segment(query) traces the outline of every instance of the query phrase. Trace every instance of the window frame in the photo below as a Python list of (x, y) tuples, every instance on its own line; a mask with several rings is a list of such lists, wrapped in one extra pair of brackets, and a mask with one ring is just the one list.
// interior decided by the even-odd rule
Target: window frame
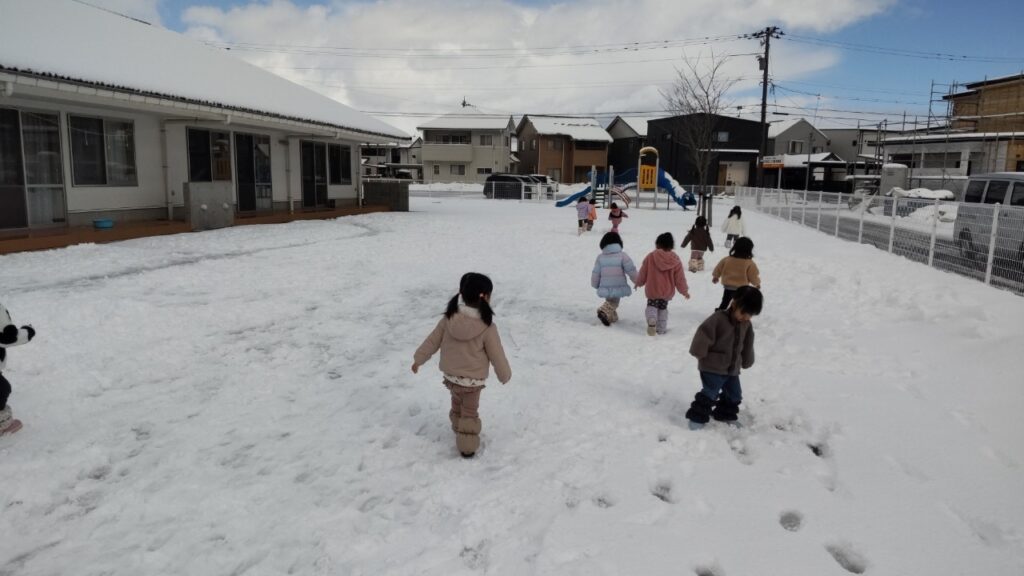
[[(465, 164), (449, 164), (449, 175), (465, 176)], [(456, 169), (457, 168), (460, 170), (456, 171)]]
[[(71, 186), (78, 188), (98, 187), (119, 188), (139, 188), (138, 163), (137, 159), (138, 153), (136, 140), (135, 120), (110, 116), (101, 116), (86, 114), (77, 114), (68, 112), (66, 116), (69, 141), (68, 142), (68, 150), (71, 167)], [(74, 146), (75, 134), (72, 124), (72, 118), (77, 118), (100, 121), (103, 141), (104, 184), (78, 184), (76, 175)], [(132, 153), (131, 158), (134, 171), (134, 182), (129, 184), (110, 184), (109, 159), (107, 153), (107, 121), (130, 124), (132, 132), (131, 143)]]
[[(992, 179), (994, 180), (989, 180), (985, 189), (985, 194), (983, 204), (991, 205), (1000, 204), (1005, 206), (1005, 200), (1008, 192), (1010, 192), (1010, 186), (1011, 182), (1008, 180), (1004, 180)], [(991, 203), (989, 195), (993, 188), (993, 184), (1006, 184), (997, 200)]]
[[(190, 126), (186, 128), (186, 159), (188, 178), (188, 182), (202, 183), (207, 182), (211, 183), (216, 182), (234, 182), (236, 179), (235, 175), (234, 154), (234, 150), (230, 147), (234, 145), (234, 132), (229, 130), (219, 130), (208, 128)], [(207, 143), (209, 151), (210, 173), (210, 180), (192, 180), (192, 156), (189, 146), (189, 135), (193, 132), (205, 132), (207, 136)], [(222, 133), (227, 134), (228, 147), (227, 154), (231, 168), (227, 179), (215, 177), (214, 162), (213, 133)]]
[(493, 146), (493, 135), (487, 134), (479, 134), (479, 146)]
[[(349, 186), (353, 185), (352, 166), (352, 146), (347, 144), (327, 143), (326, 157), (327, 175), (327, 182), (328, 186)], [(339, 166), (338, 181), (334, 181), (334, 164), (335, 162), (333, 154), (336, 149), (339, 153), (338, 166)], [(348, 154), (348, 163), (344, 162), (344, 152), (347, 148)], [(346, 164), (348, 169), (348, 177), (346, 182), (345, 172)]]

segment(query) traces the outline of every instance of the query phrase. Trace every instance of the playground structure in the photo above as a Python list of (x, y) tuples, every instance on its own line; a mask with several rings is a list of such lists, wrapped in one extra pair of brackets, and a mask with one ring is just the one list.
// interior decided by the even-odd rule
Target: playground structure
[(591, 185), (576, 193), (556, 202), (556, 206), (561, 207), (576, 203), (580, 197), (594, 197), (600, 205), (607, 208), (611, 202), (622, 202), (626, 208), (648, 206), (655, 209), (659, 208), (661, 194), (665, 197), (664, 208), (668, 209), (674, 203), (686, 210), (691, 206), (696, 206), (696, 200), (693, 194), (685, 189), (669, 175), (658, 167), (656, 174), (657, 187), (653, 190), (643, 191), (638, 188), (637, 170), (631, 169), (617, 175), (612, 167), (608, 173), (595, 175), (594, 170), (590, 172)]

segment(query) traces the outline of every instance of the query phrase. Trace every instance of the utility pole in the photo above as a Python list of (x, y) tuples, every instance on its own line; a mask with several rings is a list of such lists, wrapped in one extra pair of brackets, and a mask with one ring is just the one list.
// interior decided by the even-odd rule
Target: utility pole
[(773, 25), (751, 35), (751, 37), (760, 39), (764, 49), (764, 55), (758, 57), (760, 69), (763, 71), (762, 86), (761, 117), (760, 116), (762, 135), (758, 159), (757, 174), (757, 186), (764, 187), (764, 157), (767, 152), (768, 128), (766, 120), (766, 112), (769, 77), (769, 67), (770, 39), (782, 36), (783, 32)]

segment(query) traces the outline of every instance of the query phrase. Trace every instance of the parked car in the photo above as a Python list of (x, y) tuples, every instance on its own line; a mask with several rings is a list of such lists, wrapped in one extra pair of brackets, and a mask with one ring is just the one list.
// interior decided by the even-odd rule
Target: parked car
[(539, 184), (539, 190), (543, 192), (546, 198), (553, 199), (555, 193), (557, 189), (557, 183), (550, 179), (547, 175), (541, 174), (532, 174), (527, 175)]
[[(994, 217), (998, 220), (994, 255), (1024, 263), (1024, 173), (1004, 172), (970, 176), (959, 208), (954, 226), (954, 234), (961, 257), (984, 261), (988, 255)], [(998, 216), (993, 213), (999, 203)]]
[(537, 186), (537, 182), (528, 176), (516, 174), (496, 173), (488, 176), (484, 184), (483, 192), (486, 198), (507, 199), (511, 199), (532, 198), (534, 191)]

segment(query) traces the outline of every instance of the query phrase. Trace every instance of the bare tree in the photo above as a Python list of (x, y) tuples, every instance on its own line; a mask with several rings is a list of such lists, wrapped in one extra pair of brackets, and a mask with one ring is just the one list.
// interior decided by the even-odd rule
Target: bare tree
[(672, 87), (667, 91), (661, 91), (668, 112), (676, 116), (684, 116), (679, 125), (684, 153), (696, 168), (699, 184), (706, 185), (708, 173), (714, 152), (721, 113), (732, 104), (727, 95), (738, 79), (726, 75), (723, 70), (727, 57), (718, 57), (712, 52), (709, 57), (703, 58), (699, 56), (692, 58), (684, 55), (683, 66), (676, 68), (677, 76)]

